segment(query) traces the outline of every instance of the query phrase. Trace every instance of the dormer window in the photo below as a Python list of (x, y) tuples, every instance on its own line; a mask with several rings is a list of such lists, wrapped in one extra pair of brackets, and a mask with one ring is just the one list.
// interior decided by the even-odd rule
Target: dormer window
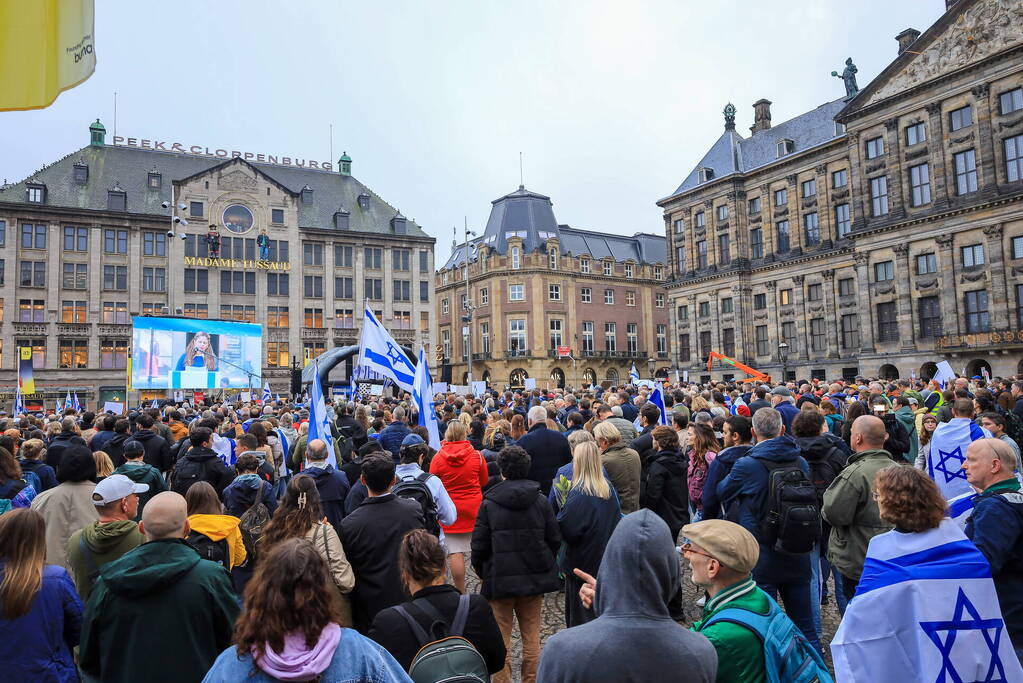
[(334, 215), (334, 225), (337, 230), (350, 230), (350, 213), (342, 207), (337, 210)]
[(511, 268), (515, 270), (519, 269), (521, 264), (521, 253), (519, 247), (516, 246), (511, 248), (510, 252), (511, 256)]
[(369, 210), (370, 201), (370, 197), (367, 193), (362, 193), (358, 195), (358, 204), (361, 210)]
[(393, 233), (398, 235), (402, 235), (406, 234), (407, 228), (407, 223), (406, 218), (399, 213), (391, 221), (391, 225)]
[(777, 155), (779, 158), (792, 153), (795, 151), (795, 145), (794, 141), (787, 139), (778, 140), (777, 147)]
[(78, 184), (85, 184), (88, 179), (88, 172), (89, 170), (87, 165), (83, 163), (77, 163), (73, 165), (73, 181)]
[(109, 190), (108, 192), (107, 209), (113, 211), (126, 211), (126, 193), (122, 190), (114, 189), (116, 190)]
[(611, 261), (603, 261), (603, 272), (604, 276), (611, 276), (613, 273), (613, 265)]
[(46, 200), (46, 186), (43, 184), (33, 183), (31, 184), (27, 184), (26, 195), (27, 201), (31, 203), (44, 203)]
[(313, 200), (313, 190), (307, 185), (301, 189), (300, 194), (301, 202), (304, 204), (312, 204)]
[(580, 264), (580, 272), (584, 274), (590, 274), (590, 259), (581, 258), (579, 262)]
[(634, 268), (633, 264), (625, 264), (624, 269), (625, 277), (631, 280), (634, 276)]
[(700, 183), (707, 182), (714, 178), (714, 170), (710, 168), (705, 168), (698, 169), (698, 178)]
[(559, 257), (558, 250), (552, 247), (549, 251), (549, 266), (550, 270), (557, 270), (558, 266), (558, 259)]
[(147, 187), (150, 189), (160, 189), (162, 186), (162, 174), (155, 172), (149, 172), (147, 180)]
[(846, 124), (835, 121), (835, 136), (839, 136), (845, 134), (847, 130)]

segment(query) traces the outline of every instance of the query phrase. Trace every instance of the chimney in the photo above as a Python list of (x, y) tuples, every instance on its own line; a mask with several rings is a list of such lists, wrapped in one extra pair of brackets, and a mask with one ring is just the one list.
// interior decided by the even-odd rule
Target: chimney
[(912, 28), (907, 28), (895, 37), (899, 45), (898, 54), (901, 55), (913, 44), (920, 35), (920, 31)]
[(762, 130), (766, 130), (771, 128), (771, 116), (770, 109), (771, 101), (762, 98), (753, 104), (754, 110), (754, 123), (750, 129), (752, 134)]

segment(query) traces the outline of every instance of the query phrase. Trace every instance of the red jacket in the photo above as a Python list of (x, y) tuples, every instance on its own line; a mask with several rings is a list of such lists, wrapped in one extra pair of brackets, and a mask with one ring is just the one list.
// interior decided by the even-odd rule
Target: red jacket
[(457, 511), (456, 521), (450, 526), (441, 526), (446, 533), (471, 533), (474, 529), (477, 513), (482, 501), (482, 486), (488, 482), (487, 466), (482, 455), (472, 447), (469, 441), (445, 442), (431, 462), (430, 472), (440, 478)]

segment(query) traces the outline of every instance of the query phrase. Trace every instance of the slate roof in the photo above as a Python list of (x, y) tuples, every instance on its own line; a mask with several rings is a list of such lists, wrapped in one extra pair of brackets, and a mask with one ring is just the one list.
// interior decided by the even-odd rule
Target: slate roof
[(834, 118), (846, 104), (845, 98), (840, 98), (765, 130), (759, 131), (746, 139), (734, 131), (725, 131), (670, 197), (696, 188), (699, 184), (698, 174), (699, 168), (708, 167), (714, 170), (714, 181), (735, 173), (748, 173), (778, 160), (777, 143), (784, 139), (792, 140), (795, 145), (793, 154), (797, 154), (844, 135), (836, 135)]
[[(225, 159), (118, 146), (89, 146), (72, 153), (19, 182), (0, 189), (0, 202), (26, 202), (26, 182), (41, 182), (47, 186), (46, 205), (107, 212), (107, 192), (118, 187), (126, 191), (127, 213), (166, 217), (169, 213), (161, 207), (161, 202), (171, 199), (171, 181), (184, 179), (220, 166), (239, 164), (250, 166), (297, 197), (305, 186), (313, 190), (312, 203), (298, 202), (299, 227), (334, 229), (334, 213), (342, 207), (350, 213), (350, 231), (392, 234), (391, 221), (399, 211), (353, 177), (334, 172), (249, 162), (239, 159)], [(88, 165), (88, 180), (84, 185), (73, 182), (72, 167), (80, 161)], [(418, 224), (406, 219), (406, 234), (415, 237), (429, 237)], [(148, 189), (148, 175), (151, 171), (162, 174), (162, 188)], [(360, 194), (370, 195), (369, 207), (363, 210), (357, 201)]]

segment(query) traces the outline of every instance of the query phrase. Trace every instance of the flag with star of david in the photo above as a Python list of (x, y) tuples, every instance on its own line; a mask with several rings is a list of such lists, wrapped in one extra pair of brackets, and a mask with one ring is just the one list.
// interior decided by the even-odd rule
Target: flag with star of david
[(954, 418), (948, 422), (939, 424), (933, 435), (929, 448), (926, 471), (938, 486), (946, 500), (948, 500), (973, 491), (962, 468), (968, 446), (975, 440), (982, 438), (990, 438), (991, 434), (967, 418)]
[(947, 518), (935, 529), (917, 533), (886, 532), (870, 540), (862, 575), (831, 646), (837, 681), (919, 681), (942, 683), (1023, 681), (1023, 669), (1017, 659), (1003, 620), (988, 563), (955, 522)]

